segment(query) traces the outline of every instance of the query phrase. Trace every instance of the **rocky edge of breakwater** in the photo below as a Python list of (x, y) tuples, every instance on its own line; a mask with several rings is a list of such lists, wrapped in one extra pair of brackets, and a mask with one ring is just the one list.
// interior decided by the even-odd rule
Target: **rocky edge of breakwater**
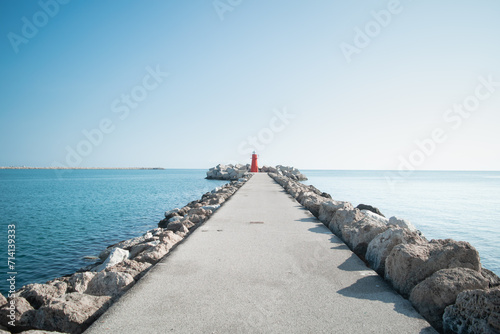
[(331, 196), (312, 186), (305, 185), (289, 177), (275, 173), (268, 174), (302, 205), (306, 208), (337, 236), (359, 257), (392, 285), (395, 290), (410, 301), (417, 311), (439, 331), (446, 333), (500, 333), (500, 278), (489, 270), (481, 266), (479, 254), (476, 249), (466, 242), (449, 239), (443, 240), (427, 240), (409, 221), (395, 217), (385, 218), (377, 208), (362, 204), (355, 208), (351, 203), (331, 199)]
[[(232, 165), (233, 164), (226, 165), (220, 164), (215, 167), (211, 168), (207, 171), (207, 175), (206, 179), (229, 180), (236, 180), (250, 173), (250, 164), (244, 165), (240, 164)], [(288, 177), (293, 180), (300, 181), (308, 180), (306, 179), (308, 178), (304, 175), (297, 169), (293, 167), (279, 165), (275, 167), (267, 166), (260, 167), (258, 172), (274, 173)]]
[[(348, 202), (333, 200), (330, 195), (298, 181), (307, 178), (294, 167), (261, 167), (294, 198), (322, 222), (336, 235), (346, 243), (349, 248), (392, 285), (396, 291), (409, 300), (413, 305), (438, 331), (448, 333), (500, 333), (500, 277), (481, 266), (478, 252), (467, 242), (451, 240), (427, 240), (409, 221), (395, 217), (386, 218), (376, 207), (360, 204), (355, 208)], [(74, 274), (52, 280), (44, 284), (30, 284), (17, 291), (12, 298), (6, 299), (0, 294), (0, 322), (5, 326), (11, 311), (8, 307), (13, 300), (16, 306), (14, 313), (16, 328), (9, 328), (14, 332), (33, 329), (38, 329), (72, 333), (81, 333), (156, 263), (160, 260), (179, 242), (210, 217), (250, 176), (247, 165), (243, 174), (238, 175), (239, 181), (234, 181), (203, 195), (201, 199), (190, 203), (183, 208), (167, 211), (163, 220), (159, 222), (158, 228), (148, 231), (142, 236), (120, 242), (110, 246), (99, 255), (100, 260)], [(234, 176), (230, 169), (243, 170), (243, 165), (219, 165), (210, 170), (227, 172), (212, 174), (213, 178), (227, 179), (227, 175)]]
[[(71, 275), (57, 278), (42, 284), (35, 283), (24, 286), (7, 299), (0, 293), (0, 334), (21, 332), (33, 334), (38, 330), (71, 333), (82, 333), (122, 295), (142, 277), (155, 264), (165, 256), (179, 243), (203, 223), (252, 176), (247, 174), (237, 181), (233, 181), (204, 194), (201, 199), (190, 202), (186, 206), (165, 212), (165, 218), (158, 223), (158, 228), (153, 229), (138, 237), (122, 241), (108, 247), (99, 254), (99, 260)], [(15, 326), (8, 325), (12, 320)]]

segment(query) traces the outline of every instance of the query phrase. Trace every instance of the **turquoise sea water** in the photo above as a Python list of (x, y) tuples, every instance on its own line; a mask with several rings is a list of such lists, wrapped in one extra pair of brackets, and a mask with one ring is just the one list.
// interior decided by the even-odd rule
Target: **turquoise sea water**
[[(333, 199), (348, 201), (355, 206), (361, 203), (376, 206), (387, 217), (396, 216), (409, 220), (429, 239), (443, 239), (450, 238), (471, 243), (479, 252), (483, 266), (500, 275), (500, 172), (454, 172), (432, 171), (416, 171), (411, 174), (396, 178), (395, 172), (377, 171), (332, 171), (304, 170), (303, 172), (309, 179), (305, 184), (311, 184), (332, 195)], [(389, 180), (398, 181), (393, 184), (386, 179), (390, 176)]]
[(143, 234), (146, 230), (157, 227), (157, 222), (163, 218), (164, 211), (184, 205), (225, 182), (205, 179), (205, 170), (74, 170), (59, 172), (52, 170), (0, 170), (0, 215), (1, 219), (0, 258), (0, 290), (4, 295), (7, 290), (7, 226), (14, 223), (16, 227), (16, 288), (29, 283), (42, 282), (73, 272), (90, 263), (82, 257), (96, 255), (107, 246), (116, 242)]
[[(72, 272), (89, 263), (82, 257), (97, 254), (107, 246), (118, 241), (143, 234), (148, 229), (155, 228), (166, 210), (184, 205), (225, 182), (205, 179), (205, 170), (76, 170), (64, 172), (61, 177), (53, 170), (0, 170), (0, 215), (2, 231), (0, 241), (0, 291), (5, 294), (7, 287), (7, 225), (16, 224), (16, 288), (29, 283), (46, 281)], [(330, 193), (334, 199), (349, 201), (355, 205), (362, 203), (376, 206), (388, 217), (395, 215), (409, 220), (429, 238), (450, 238), (467, 241), (479, 250), (483, 265), (500, 275), (500, 253), (497, 247), (500, 243), (500, 172), (416, 172), (393, 187), (386, 181), (386, 172), (376, 171), (328, 171), (304, 170), (309, 179), (306, 183), (314, 185), (323, 191)]]

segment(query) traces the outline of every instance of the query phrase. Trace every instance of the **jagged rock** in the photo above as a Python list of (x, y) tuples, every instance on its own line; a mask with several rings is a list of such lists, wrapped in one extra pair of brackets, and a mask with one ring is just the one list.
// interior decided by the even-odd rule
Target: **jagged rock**
[(500, 277), (491, 271), (485, 268), (481, 268), (481, 275), (487, 280), (489, 284), (489, 288), (493, 288), (499, 286), (500, 286)]
[(167, 226), (169, 222), (168, 219), (162, 219), (162, 220), (158, 222), (157, 226), (159, 227), (157, 228), (166, 228), (166, 226)]
[(212, 214), (221, 207), (219, 206), (221, 205), (206, 205), (201, 208), (207, 211), (210, 211)]
[(183, 224), (188, 230), (196, 226), (196, 224), (192, 222), (188, 219), (187, 218), (182, 221)]
[(109, 247), (98, 255), (101, 260), (108, 258), (110, 253), (116, 248), (120, 248), (126, 250), (127, 250), (134, 246), (138, 244), (147, 242), (155, 240), (155, 238), (151, 232), (147, 231), (144, 235), (130, 239), (122, 241)]
[(33, 308), (37, 309), (48, 302), (50, 299), (58, 298), (65, 294), (68, 286), (66, 282), (61, 282), (58, 284), (51, 285), (47, 284), (39, 284), (37, 283), (24, 286), (19, 292), (19, 296), (25, 299), (30, 303)]
[(286, 190), (292, 197), (298, 200), (298, 199), (300, 195), (303, 191), (303, 188), (300, 187), (295, 185), (293, 185), (288, 187), (287, 186)]
[(300, 192), (296, 199), (299, 203), (301, 203), (305, 197), (313, 196), (316, 195), (316, 194), (305, 187), (303, 187), (300, 191)]
[(191, 208), (192, 207), (187, 206), (183, 206), (185, 207), (181, 208), (179, 212), (177, 213), (181, 216), (185, 216), (187, 213)]
[(179, 231), (175, 232), (175, 234), (182, 238), (187, 237), (185, 236), (189, 233), (185, 232), (184, 232)]
[(466, 290), (480, 289), (484, 289), (488, 287), (488, 281), (478, 272), (474, 270), (466, 268), (453, 268), (449, 269), (443, 269), (436, 272), (415, 286), (411, 292), (409, 300), (420, 314), (436, 328), (442, 330), (442, 317), (446, 307), (455, 303), (456, 298), (459, 293)]
[(173, 231), (175, 232), (181, 229), (184, 225), (183, 226), (183, 221), (173, 221), (175, 222), (171, 222), (166, 226), (167, 230)]
[(376, 236), (384, 232), (388, 229), (387, 220), (381, 216), (370, 211), (365, 210), (363, 211), (364, 216), (363, 218), (350, 224), (342, 226), (342, 235), (345, 243), (352, 249), (355, 254), (364, 259), (368, 245)]
[(472, 333), (476, 334), (483, 333), (500, 333), (500, 287), (487, 290), (471, 290), (462, 292), (457, 296), (455, 304), (448, 306), (445, 310), (443, 317), (443, 328), (445, 333)]
[(131, 248), (133, 246), (141, 243), (148, 242), (154, 240), (154, 237), (151, 231), (147, 231), (146, 233), (141, 236), (126, 240), (123, 241), (115, 245), (115, 247), (120, 248), (127, 250)]
[(62, 293), (66, 293), (68, 286), (68, 277), (64, 277), (64, 278), (52, 280), (47, 282), (46, 284), (50, 286), (52, 286), (58, 289)]
[(161, 235), (161, 242), (170, 244), (172, 246), (181, 241), (182, 239), (182, 237), (180, 237), (173, 232), (171, 231), (167, 231)]
[(105, 271), (101, 271), (96, 274), (91, 280), (88, 284), (85, 293), (86, 294), (97, 296), (115, 296), (121, 293), (133, 283), (134, 283), (134, 279), (132, 275), (128, 273), (123, 272)]
[(354, 209), (351, 203), (348, 202), (329, 200), (322, 202), (320, 206), (318, 219), (326, 225), (328, 225), (332, 219), (336, 211), (340, 209), (348, 210), (352, 210)]
[(196, 201), (189, 202), (186, 207), (187, 211), (191, 210), (189, 209), (200, 207), (201, 200), (194, 200)]
[(164, 232), (164, 228), (156, 228), (154, 229), (149, 231), (154, 237), (158, 237), (159, 235), (160, 234)]
[(468, 243), (461, 241), (455, 241), (451, 239), (444, 240), (432, 240), (428, 243), (418, 244), (402, 244), (395, 246), (386, 260), (385, 278), (391, 282), (394, 288), (404, 296), (408, 297), (412, 289), (418, 284), (438, 270), (458, 267), (469, 268), (479, 272), (481, 268), (478, 251)]
[(397, 226), (403, 228), (405, 228), (412, 232), (417, 232), (418, 234), (418, 231), (414, 225), (410, 222), (404, 219), (401, 219), (397, 217), (393, 216), (394, 217), (390, 217), (388, 224), (390, 225)]
[(185, 224), (183, 224), (181, 228), (177, 231), (175, 233), (183, 238), (184, 238), (187, 233), (189, 233), (189, 229), (187, 228)]
[(322, 193), (319, 189), (312, 185), (308, 185), (307, 187), (309, 190), (310, 191), (317, 195), (321, 196), (322, 194)]
[(364, 216), (363, 220), (364, 219), (365, 219), (378, 222), (379, 223), (387, 226), (388, 224), (388, 219), (369, 210), (361, 210), (361, 211)]
[(307, 180), (307, 177), (304, 175), (297, 169), (293, 167), (283, 166), (280, 165), (276, 166), (277, 171), (283, 175), (293, 180), (302, 181)]
[(52, 285), (56, 285), (60, 283), (60, 282), (69, 283), (69, 280), (70, 276), (68, 275), (65, 276), (56, 278), (46, 282), (46, 284)]
[(211, 214), (211, 211), (206, 211), (208, 210), (203, 209), (203, 207), (199, 207), (201, 208), (195, 208), (188, 211), (187, 215), (189, 216), (194, 215), (207, 216)]
[(273, 167), (269, 166), (263, 166), (261, 169), (262, 172), (269, 173), (277, 173), (277, 169)]
[(176, 208), (165, 212), (164, 217), (165, 215), (165, 219), (167, 219), (167, 220), (176, 216), (179, 216), (179, 214), (178, 214), (180, 210), (179, 208)]
[(305, 207), (316, 217), (318, 217), (321, 203), (322, 203), (327, 199), (319, 195), (313, 194), (306, 197), (304, 197), (300, 203)]
[[(22, 330), (26, 330), (34, 328), (33, 323), (36, 311), (25, 298), (17, 296), (18, 297), (10, 298), (8, 299), (8, 303), (0, 308), (0, 325), (3, 326), (9, 330), (14, 330), (18, 331)], [(14, 321), (15, 326), (10, 326), (8, 322)], [(11, 313), (12, 309), (14, 311)]]
[(380, 211), (379, 209), (370, 205), (363, 204), (359, 204), (356, 208), (360, 210), (367, 210), (380, 216), (385, 217)]
[(146, 262), (139, 262), (134, 260), (130, 260), (128, 259), (112, 267), (106, 269), (106, 271), (122, 272), (125, 273), (129, 274), (135, 279), (133, 280), (137, 280), (143, 272), (147, 271), (152, 266), (150, 263)]
[(160, 240), (156, 240), (152, 241), (140, 244), (134, 246), (130, 249), (128, 259), (132, 259), (136, 256), (142, 252), (147, 249), (155, 246), (159, 244), (160, 242)]
[(247, 175), (250, 168), (244, 165), (239, 165), (235, 166), (231, 165), (224, 165), (220, 164), (215, 167), (211, 168), (207, 172), (207, 179), (231, 180), (237, 180)]
[(113, 266), (122, 261), (128, 258), (129, 254), (129, 252), (130, 251), (119, 248), (114, 248), (110, 253), (106, 260), (100, 265), (96, 268), (96, 271), (101, 271), (109, 267)]
[(7, 304), (7, 300), (0, 292), (0, 307), (1, 307), (6, 304)]
[(385, 261), (394, 247), (399, 244), (406, 244), (425, 243), (427, 241), (416, 233), (402, 228), (389, 226), (389, 229), (375, 237), (368, 245), (365, 257), (371, 268), (376, 271), (379, 275), (384, 276), (385, 270)]
[(196, 224), (199, 224), (204, 222), (207, 218), (208, 217), (196, 214), (186, 215), (185, 219), (190, 221)]
[(161, 243), (157, 245), (144, 251), (134, 258), (135, 261), (140, 262), (147, 262), (153, 264), (157, 262), (167, 254), (171, 247), (171, 245), (167, 243)]
[(106, 310), (109, 305), (110, 296), (93, 296), (76, 292), (67, 294), (61, 298), (50, 301), (48, 305), (44, 305), (36, 312), (36, 316), (34, 322), (34, 327), (48, 330), (80, 334), (96, 319)]
[(88, 284), (94, 277), (97, 273), (95, 272), (85, 271), (87, 272), (82, 272), (76, 273), (71, 276), (69, 280), (69, 287), (70, 285), (69, 291), (72, 292), (84, 293), (87, 290)]
[(171, 218), (167, 221), (170, 223), (175, 222), (177, 222), (183, 219), (183, 216), (176, 216)]
[(209, 200), (208, 204), (211, 205), (219, 205), (223, 203), (224, 203), (225, 199), (221, 196), (216, 196), (218, 197), (215, 197)]
[(164, 219), (159, 222), (158, 225), (159, 228), (167, 228), (170, 223), (173, 223), (181, 221), (185, 217), (177, 215), (168, 219)]
[(343, 240), (342, 231), (345, 225), (351, 224), (362, 219), (364, 215), (360, 210), (356, 209), (338, 209), (334, 214), (328, 226), (329, 229), (335, 234)]

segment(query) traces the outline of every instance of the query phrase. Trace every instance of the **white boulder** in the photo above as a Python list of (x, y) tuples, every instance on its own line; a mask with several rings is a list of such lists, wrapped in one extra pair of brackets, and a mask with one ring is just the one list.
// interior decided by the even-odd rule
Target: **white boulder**
[(123, 261), (128, 258), (129, 254), (129, 252), (130, 251), (119, 248), (114, 248), (104, 262), (96, 268), (96, 271), (101, 271), (109, 267), (111, 267)]
[(418, 231), (414, 225), (410, 222), (404, 219), (399, 218), (395, 216), (391, 217), (390, 218), (388, 224), (390, 225), (397, 226), (403, 228), (405, 228), (412, 232), (418, 232)]
[(354, 209), (351, 203), (342, 201), (328, 200), (321, 203), (319, 210), (319, 215), (318, 219), (326, 225), (330, 224), (329, 223), (332, 219), (335, 212), (340, 209), (352, 210)]

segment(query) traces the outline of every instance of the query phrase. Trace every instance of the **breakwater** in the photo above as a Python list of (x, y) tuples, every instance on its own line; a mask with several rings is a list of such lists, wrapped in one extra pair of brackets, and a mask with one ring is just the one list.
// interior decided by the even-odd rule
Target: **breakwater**
[(351, 250), (367, 264), (388, 281), (400, 294), (409, 299), (415, 308), (439, 331), (449, 333), (494, 333), (500, 331), (500, 278), (486, 268), (482, 268), (477, 251), (469, 243), (450, 239), (442, 240), (428, 240), (408, 221), (395, 217), (385, 218), (377, 208), (369, 205), (361, 205), (355, 208), (348, 202), (333, 200), (330, 195), (324, 193), (312, 186), (305, 185), (278, 172), (268, 174), (293, 197), (347, 244)]
[[(312, 186), (307, 186), (297, 181), (306, 177), (293, 167), (261, 167), (261, 172), (268, 172), (292, 196), (346, 243), (357, 255), (389, 282), (401, 294), (410, 300), (418, 311), (437, 328), (446, 332), (467, 333), (494, 333), (498, 331), (500, 278), (481, 266), (477, 251), (467, 243), (450, 240), (428, 240), (408, 221), (395, 217), (385, 217), (375, 206), (361, 205), (355, 208), (351, 203), (333, 200), (330, 195)], [(13, 317), (18, 325), (17, 331), (32, 328), (79, 333), (90, 324), (164, 256), (208, 218), (240, 187), (248, 176), (245, 171), (243, 180), (236, 181), (205, 194), (199, 199), (183, 207), (167, 211), (157, 227), (139, 237), (122, 241), (109, 247), (100, 254), (99, 261), (74, 274), (52, 280), (44, 284), (34, 284), (23, 287), (9, 300), (0, 297), (1, 317), (6, 320), (11, 315), (10, 304), (13, 300), (15, 305)], [(221, 165), (212, 169), (220, 171), (222, 179), (231, 173), (229, 169), (237, 166)]]
[(180, 242), (191, 234), (196, 228), (202, 224), (242, 186), (251, 175), (246, 175), (239, 180), (224, 185), (204, 194), (201, 199), (193, 201), (181, 208), (167, 211), (163, 220), (159, 222), (159, 227), (146, 232), (142, 236), (122, 241), (110, 246), (101, 253), (97, 262), (86, 267), (71, 275), (56, 278), (44, 284), (28, 284), (5, 298), (0, 294), (0, 325), (13, 332), (36, 329), (69, 333), (81, 333), (126, 291), (138, 281), (150, 268), (164, 257)]
[[(264, 172), (254, 175), (227, 203), (188, 239), (143, 278), (87, 330), (88, 334), (139, 333), (260, 333), (436, 333), (405, 299), (395, 293), (389, 285), (350, 251), (346, 245), (293, 199), (285, 193), (279, 185)], [(196, 315), (187, 320), (186, 315)]]
[[(241, 164), (231, 165), (233, 164), (223, 165), (225, 164), (221, 164), (209, 169), (206, 174), (207, 174), (207, 179), (226, 180), (236, 180), (245, 175), (249, 175), (247, 174), (250, 173), (250, 164), (243, 165)], [(259, 168), (259, 172), (268, 173), (279, 173), (293, 180), (300, 181), (304, 181), (308, 178), (297, 169), (298, 168), (292, 167), (279, 165), (275, 167), (269, 166), (264, 166)]]

